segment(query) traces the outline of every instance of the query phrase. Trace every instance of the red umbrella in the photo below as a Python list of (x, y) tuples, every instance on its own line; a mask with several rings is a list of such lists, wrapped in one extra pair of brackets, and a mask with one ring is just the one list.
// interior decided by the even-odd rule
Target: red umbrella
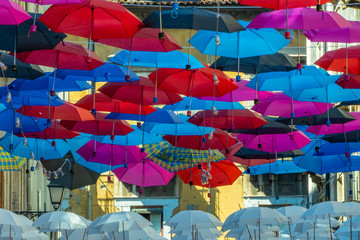
[(216, 112), (209, 110), (199, 111), (188, 120), (188, 122), (192, 123), (199, 126), (203, 126), (219, 128), (226, 129), (255, 129), (267, 123), (267, 121), (257, 113), (246, 109), (240, 109), (238, 110), (219, 110)]
[(94, 41), (119, 48), (128, 50), (133, 51), (144, 51), (163, 52), (167, 52), (182, 49), (182, 48), (175, 38), (168, 33), (164, 33), (164, 39), (159, 39), (159, 29), (153, 28), (142, 28), (130, 38), (118, 38), (98, 39)]
[(96, 135), (112, 135), (110, 136), (119, 135), (126, 135), (134, 130), (128, 122), (123, 120), (117, 120), (105, 119), (107, 114), (97, 112), (95, 119), (86, 121), (80, 121), (62, 120), (61, 125), (70, 130), (85, 133)]
[(167, 135), (162, 137), (174, 146), (184, 148), (188, 148), (197, 150), (216, 149), (222, 150), (227, 149), (238, 142), (235, 138), (225, 131), (220, 129), (216, 129), (214, 133), (207, 134), (204, 136), (191, 135), (177, 136), (171, 135)]
[(145, 25), (132, 13), (125, 8), (122, 4), (110, 2), (102, 0), (86, 0), (82, 3), (78, 4), (71, 4), (53, 5), (38, 19), (51, 28), (54, 32), (62, 32), (91, 39), (110, 38), (128, 38), (132, 36)]
[(59, 119), (64, 120), (81, 121), (94, 120), (94, 116), (87, 110), (76, 106), (68, 102), (67, 101), (64, 105), (56, 106), (30, 106), (24, 105), (16, 111), (18, 112), (28, 116), (44, 118), (51, 119)]
[(221, 161), (209, 164), (201, 164), (197, 167), (192, 168), (183, 170), (177, 172), (177, 175), (181, 178), (184, 183), (192, 185), (193, 184), (199, 186), (212, 188), (215, 187), (230, 185), (237, 180), (242, 173), (237, 166), (233, 163), (226, 160)]
[(330, 1), (331, 0), (304, 0), (300, 1), (296, 0), (268, 0), (264, 1), (254, 0), (238, 0), (239, 3), (243, 5), (256, 6), (273, 9), (281, 9), (292, 8), (305, 7), (318, 5), (326, 3)]
[[(147, 78), (141, 76), (141, 80), (128, 83), (115, 82), (107, 83), (99, 89), (100, 92), (112, 98), (120, 100), (137, 104), (146, 105), (153, 105), (153, 99), (155, 95), (155, 85)], [(181, 96), (175, 93), (170, 92), (158, 89), (158, 100), (157, 104), (173, 104), (182, 100)]]
[(342, 48), (335, 50), (329, 51), (327, 52), (314, 63), (326, 70), (336, 71), (341, 72), (346, 72), (346, 69), (348, 69), (348, 73), (353, 74), (360, 74), (360, 46), (354, 46), (346, 48)]
[(59, 124), (58, 125), (57, 121), (53, 121), (52, 125), (44, 130), (40, 132), (31, 132), (20, 134), (15, 134), (18, 136), (24, 136), (30, 138), (49, 139), (71, 139), (75, 137), (80, 135), (80, 134), (76, 132), (70, 131)]
[(160, 89), (173, 92), (184, 95), (189, 96), (195, 97), (212, 96), (220, 97), (238, 88), (238, 86), (225, 74), (221, 70), (212, 69), (206, 66), (205, 68), (194, 69), (189, 71), (182, 69), (161, 68), (149, 75), (149, 77), (158, 87)]
[[(119, 100), (113, 99), (109, 97), (102, 93), (96, 93), (95, 96), (95, 108), (100, 111), (111, 112), (131, 114), (137, 114), (146, 115), (156, 111), (155, 107), (151, 106), (140, 106), (137, 104), (132, 103), (128, 102), (124, 102)], [(93, 98), (94, 98), (93, 94), (89, 94), (80, 99), (75, 105), (81, 107), (85, 109), (90, 110), (93, 108)], [(140, 111), (139, 112), (139, 107), (140, 107)]]
[(338, 85), (345, 89), (349, 88), (350, 89), (360, 89), (360, 75), (354, 74), (347, 74), (349, 75), (344, 74), (340, 76), (336, 82)]
[(101, 58), (93, 52), (86, 49), (79, 45), (73, 43), (67, 42), (60, 42), (54, 49), (40, 50), (33, 51), (27, 52), (17, 53), (17, 59), (23, 62), (28, 63), (46, 66), (62, 69), (89, 70), (94, 69), (104, 64)]

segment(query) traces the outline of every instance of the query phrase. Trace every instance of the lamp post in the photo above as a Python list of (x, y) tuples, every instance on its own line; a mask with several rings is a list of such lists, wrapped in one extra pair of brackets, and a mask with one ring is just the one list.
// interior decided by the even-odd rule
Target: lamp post
[(48, 186), (49, 191), (50, 195), (50, 200), (56, 212), (60, 206), (63, 199), (64, 194), (65, 190), (66, 189), (62, 186), (55, 184), (51, 184), (51, 182)]

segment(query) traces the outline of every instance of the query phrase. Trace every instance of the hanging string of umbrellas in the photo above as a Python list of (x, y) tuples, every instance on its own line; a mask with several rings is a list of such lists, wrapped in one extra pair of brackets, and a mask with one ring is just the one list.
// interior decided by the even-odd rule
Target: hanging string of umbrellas
[[(1, 118), (0, 130), (6, 132), (0, 143), (4, 156), (1, 161), (1, 170), (20, 170), (27, 158), (33, 171), (42, 165), (45, 177), (72, 189), (95, 183), (101, 173), (112, 171), (120, 181), (140, 186), (142, 192), (144, 187), (165, 185), (177, 174), (185, 183), (209, 188), (231, 184), (242, 174), (237, 165), (249, 166), (247, 174), (277, 174), (306, 171), (318, 173), (350, 172), (360, 169), (355, 152), (360, 151), (357, 122), (360, 116), (334, 107), (334, 103), (360, 99), (357, 45), (327, 52), (314, 63), (320, 67), (303, 65), (297, 60), (278, 51), (290, 44), (291, 30), (304, 31), (305, 37), (318, 42), (355, 43), (360, 30), (358, 22), (348, 21), (335, 12), (322, 11), (321, 4), (329, 1), (270, 1), (271, 5), (261, 6), (276, 10), (259, 14), (252, 22), (238, 21), (217, 9), (217, 13), (193, 7), (187, 8), (175, 6), (175, 10), (153, 12), (142, 22), (121, 4), (99, 0), (35, 1), (36, 5), (53, 3), (45, 13), (32, 15), (10, 0), (0, 2), (1, 9), (6, 10), (0, 18), (0, 32), (8, 36), (0, 39), (0, 49), (12, 53), (0, 52), (1, 76), (6, 84), (0, 88)], [(215, 56), (216, 61), (210, 66), (199, 61), (191, 53), (191, 46), (185, 52), (175, 37), (162, 31), (169, 28), (189, 30), (188, 43), (203, 54)], [(105, 63), (93, 50), (101, 44), (123, 49)], [(57, 92), (92, 91), (74, 104), (60, 98)], [(66, 40), (68, 34), (89, 39), (88, 49)], [(139, 77), (131, 69), (136, 66), (149, 69), (153, 73)], [(242, 106), (241, 101), (254, 101), (251, 111)], [(256, 6), (258, 1), (239, 0), (240, 4)], [(53, 72), (43, 72), (38, 65), (54, 68)], [(96, 90), (90, 83), (106, 83)], [(325, 70), (343, 72), (343, 75), (332, 75)], [(311, 126), (300, 130), (294, 126)], [(246, 81), (240, 74), (252, 77)], [(286, 29), (284, 36), (279, 29)]]

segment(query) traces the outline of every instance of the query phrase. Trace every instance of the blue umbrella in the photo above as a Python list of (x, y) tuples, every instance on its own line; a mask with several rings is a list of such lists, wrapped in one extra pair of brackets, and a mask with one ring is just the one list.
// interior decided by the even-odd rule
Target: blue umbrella
[(172, 105), (167, 105), (162, 108), (162, 109), (167, 110), (179, 111), (198, 110), (212, 110), (214, 105), (215, 106), (216, 109), (222, 110), (220, 109), (246, 109), (238, 102), (234, 102), (214, 101), (214, 103), (210, 100), (202, 100), (195, 98), (188, 97), (184, 97), (183, 100)]
[(92, 135), (88, 134), (80, 134), (80, 135), (72, 139), (67, 139), (66, 142), (67, 142), (73, 157), (76, 163), (77, 163), (98, 173), (101, 173), (106, 172), (110, 170), (115, 169), (120, 166), (114, 166), (110, 167), (109, 165), (92, 162), (87, 161), (79, 155), (76, 151), (82, 147), (85, 144), (92, 139)]
[(13, 132), (14, 133), (21, 133), (21, 129), (23, 133), (29, 132), (40, 132), (42, 131), (49, 126), (47, 123), (47, 119), (40, 118), (36, 119), (33, 117), (26, 116), (16, 112), (15, 113), (13, 109), (7, 109), (5, 110), (0, 112), (0, 129), (1, 131), (5, 131), (9, 133)]
[[(19, 91), (9, 90), (9, 91), (11, 95), (11, 100), (13, 104), (17, 107), (22, 105), (37, 106), (45, 106), (49, 105), (49, 94), (48, 92), (28, 91)], [(6, 104), (10, 104), (8, 102), (8, 91), (6, 87), (0, 87), (0, 103)], [(50, 99), (50, 106), (59, 106), (65, 104), (63, 100), (62, 100), (56, 95)]]
[(108, 61), (121, 65), (128, 65), (144, 67), (161, 68), (175, 68), (184, 69), (187, 65), (191, 65), (190, 69), (204, 68), (203, 64), (202, 64), (194, 57), (190, 55), (190, 63), (188, 60), (189, 55), (185, 53), (179, 51), (161, 52), (151, 52), (133, 51), (131, 52), (127, 50), (123, 50)]
[[(66, 80), (75, 81), (82, 81), (105, 82), (126, 82), (125, 77), (127, 74), (127, 68), (109, 63), (105, 63), (105, 64), (101, 66), (90, 71), (81, 70), (59, 69), (56, 70), (56, 77)], [(130, 70), (129, 72), (130, 80), (131, 81), (139, 80), (140, 79), (134, 72)]]
[(247, 168), (249, 169), (244, 173), (252, 175), (270, 174), (284, 174), (299, 173), (308, 171), (304, 169), (295, 165), (293, 161), (287, 161), (277, 160), (276, 162), (267, 164), (258, 165)]
[(326, 143), (325, 143), (319, 146), (319, 152), (313, 154), (320, 156), (324, 156), (341, 154), (347, 155), (345, 154), (350, 153), (358, 152), (360, 148), (360, 143), (358, 142), (350, 142), (344, 143), (346, 142), (340, 143), (327, 143), (325, 140)]
[(24, 144), (24, 138), (11, 135), (7, 133), (0, 141), (0, 145), (7, 151), (13, 155), (28, 158), (30, 159), (34, 157), (34, 159), (39, 160), (42, 158), (47, 159), (56, 159), (63, 158), (68, 152), (70, 150), (68, 144), (64, 140), (60, 139), (55, 139), (55, 146), (51, 145), (53, 140), (45, 140), (33, 138), (28, 138), (26, 147)]
[(20, 91), (48, 91), (53, 90), (61, 92), (62, 91), (81, 91), (93, 88), (89, 83), (82, 81), (65, 81), (56, 77), (55, 82), (53, 77), (48, 75), (46, 75), (39, 78), (32, 80), (21, 79), (17, 79), (12, 82), (8, 85), (9, 90)]

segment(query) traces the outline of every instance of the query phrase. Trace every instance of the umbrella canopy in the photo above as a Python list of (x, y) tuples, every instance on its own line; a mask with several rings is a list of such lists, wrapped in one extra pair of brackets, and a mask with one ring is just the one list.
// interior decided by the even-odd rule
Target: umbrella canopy
[[(136, 239), (145, 240), (149, 239), (158, 240), (166, 240), (166, 238), (160, 236), (159, 232), (150, 226), (145, 226), (147, 227), (144, 227), (139, 230), (127, 230), (123, 232), (119, 232), (112, 234), (108, 233), (109, 240), (112, 240), (115, 235), (115, 239)], [(98, 240), (102, 240), (104, 239), (100, 239)]]
[[(52, 97), (50, 99), (50, 93), (45, 91), (25, 91), (27, 92), (8, 90), (6, 86), (2, 87), (0, 87), (0, 103), (8, 104), (7, 97), (9, 91), (11, 95), (11, 101), (14, 105), (15, 108), (19, 108), (23, 105), (34, 106), (48, 106), (50, 103), (50, 106), (58, 106), (63, 105), (66, 103), (64, 101), (59, 98), (56, 94)], [(11, 104), (7, 107), (12, 108)]]
[(356, 74), (345, 74), (344, 72), (344, 74), (340, 76), (336, 82), (338, 85), (345, 89), (349, 88), (352, 89), (359, 89), (360, 87), (360, 76)]
[(25, 164), (27, 160), (28, 159), (24, 158), (12, 155), (8, 152), (2, 147), (0, 147), (0, 171), (20, 171)]
[(132, 36), (144, 26), (142, 22), (132, 13), (121, 4), (117, 3), (109, 2), (102, 0), (85, 0), (81, 3), (68, 5), (69, 4), (55, 5), (51, 6), (39, 19), (53, 30), (57, 32), (61, 32), (92, 39), (109, 38), (128, 38)]
[(142, 154), (144, 158), (138, 158), (136, 163), (132, 164), (127, 168), (119, 168), (112, 170), (115, 175), (119, 180), (119, 181), (124, 182), (142, 187), (146, 187), (163, 185), (167, 185), (170, 180), (175, 176), (175, 173), (172, 173), (161, 167), (151, 160), (145, 157), (147, 154)]
[(27, 144), (24, 147), (24, 138), (17, 137), (7, 133), (0, 141), (0, 145), (7, 151), (14, 156), (18, 156), (26, 158), (31, 159), (33, 158), (37, 160), (44, 159), (56, 159), (64, 157), (69, 150), (70, 150), (67, 144), (62, 140), (55, 140), (55, 147), (52, 141), (33, 138), (26, 139)]
[[(118, 100), (111, 98), (106, 95), (102, 93), (95, 93), (95, 108), (99, 111), (112, 112), (116, 113), (137, 114), (146, 115), (156, 111), (155, 107), (151, 106), (140, 106), (137, 104)], [(75, 103), (76, 106), (89, 110), (91, 110), (93, 106), (93, 102), (94, 94), (86, 95)]]
[(32, 221), (23, 216), (19, 215), (16, 214), (12, 212), (2, 208), (0, 208), (0, 217), (1, 215), (0, 222), (0, 228), (2, 233), (20, 233), (25, 232), (32, 229)]
[(122, 49), (133, 51), (140, 51), (163, 52), (167, 52), (182, 49), (181, 45), (177, 42), (175, 38), (168, 33), (164, 33), (164, 38), (159, 40), (159, 29), (153, 28), (142, 28), (131, 37), (129, 38), (115, 38), (99, 39), (95, 40), (96, 42), (116, 47)]
[(199, 126), (205, 126), (226, 129), (252, 129), (257, 128), (267, 123), (267, 121), (258, 114), (249, 110), (218, 110), (218, 114), (217, 112), (216, 116), (212, 110), (207, 110), (203, 111), (199, 111), (188, 120), (189, 122)]
[[(206, 67), (188, 71), (189, 70), (181, 69), (161, 68), (153, 72), (149, 76), (150, 80), (157, 85), (159, 89), (166, 91), (174, 92), (180, 94), (188, 96), (200, 97), (205, 96), (214, 96), (219, 97), (224, 95), (238, 88), (236, 84), (225, 74), (222, 71), (216, 70)], [(180, 79), (181, 79), (182, 84), (178, 84)]]
[(169, 110), (156, 109), (158, 110), (154, 112), (147, 115), (132, 114), (112, 113), (106, 116), (106, 119), (113, 119), (111, 120), (117, 119), (121, 119), (139, 121), (157, 123), (161, 123), (178, 124), (183, 123), (179, 116), (174, 113), (173, 111)]
[(46, 235), (47, 234), (41, 233), (37, 230), (33, 229), (35, 230), (31, 230), (24, 232), (20, 233), (20, 232), (11, 233), (11, 236), (10, 233), (11, 232), (1, 233), (0, 238), (1, 240), (5, 240), (10, 239), (10, 235), (12, 240), (47, 240), (51, 239)]
[(80, 132), (85, 133), (96, 135), (126, 135), (134, 130), (129, 123), (123, 120), (115, 120), (105, 119), (106, 115), (105, 113), (97, 113), (94, 120), (80, 121), (66, 120), (62, 120), (60, 123), (62, 126), (72, 131)]
[(190, 68), (193, 69), (202, 68), (205, 66), (191, 55), (179, 51), (161, 52), (155, 52), (133, 51), (124, 50), (109, 59), (110, 62), (121, 65), (126, 65), (146, 67), (157, 68), (180, 68), (185, 69), (186, 65), (191, 65)]
[[(84, 109), (76, 106), (70, 103), (66, 102), (65, 104), (57, 106), (50, 106), (50, 108), (47, 106), (32, 106), (24, 105), (17, 111), (23, 114), (28, 116), (32, 116), (38, 118), (38, 117), (50, 119), (56, 119), (76, 121), (83, 121), (94, 120), (94, 116), (91, 113)], [(49, 114), (50, 111), (50, 116)]]
[(173, 230), (186, 230), (190, 231), (194, 229), (198, 230), (208, 228), (216, 228), (222, 226), (222, 222), (216, 217), (213, 215), (209, 213), (198, 210), (186, 210), (178, 213), (171, 217), (164, 225), (169, 226), (173, 228)]
[[(286, 39), (277, 30), (269, 28), (271, 29), (247, 29), (243, 31), (230, 33), (219, 33), (211, 31), (198, 31), (189, 41), (193, 46), (203, 54), (214, 55), (236, 58), (241, 58), (257, 56), (275, 53), (290, 43), (290, 39)], [(249, 24), (249, 22), (238, 20), (239, 24), (246, 28)], [(221, 43), (218, 47), (215, 37), (220, 38)]]
[(301, 217), (303, 214), (307, 209), (303, 207), (299, 206), (284, 206), (286, 207), (282, 207), (275, 209), (289, 219), (290, 223), (293, 224), (298, 223), (296, 222), (302, 221)]
[[(175, 18), (171, 10), (161, 11), (162, 23), (162, 27), (165, 28), (186, 29), (203, 30), (216, 31), (217, 28), (219, 32), (234, 32), (244, 30), (244, 27), (239, 24), (232, 16), (226, 14), (220, 13), (218, 17), (216, 12), (209, 11), (199, 8), (193, 7), (188, 8), (178, 8), (176, 16)], [(156, 11), (151, 14), (143, 21), (146, 26), (154, 28), (159, 28), (160, 26), (159, 20), (160, 12)]]
[(31, 16), (18, 4), (14, 2), (9, 0), (6, 0), (1, 2), (0, 7), (0, 14), (2, 17), (0, 21), (0, 25), (18, 25), (23, 22), (31, 18)]
[(278, 175), (279, 174), (290, 174), (306, 172), (308, 170), (306, 170), (295, 165), (293, 161), (283, 161), (279, 160), (272, 163), (253, 166), (249, 168), (248, 168), (246, 173), (251, 175), (272, 174)]
[[(216, 101), (212, 101), (212, 97), (203, 97), (208, 99), (209, 100), (204, 100), (196, 98), (186, 97), (184, 97), (182, 101), (169, 105), (164, 106), (162, 109), (175, 111), (179, 111), (200, 110), (209, 110), (213, 109), (213, 105), (216, 109), (245, 109), (240, 103), (236, 102)], [(230, 94), (236, 90), (233, 91), (229, 93)], [(223, 97), (219, 97), (217, 98), (221, 98)]]
[(325, 201), (327, 202), (322, 202), (314, 205), (309, 208), (301, 217), (305, 219), (315, 219), (313, 218), (321, 219), (325, 219), (329, 217), (351, 216), (354, 215), (358, 214), (358, 212), (354, 212), (354, 210), (344, 203), (333, 201)]
[(188, 148), (197, 150), (216, 149), (220, 150), (227, 149), (233, 145), (237, 143), (237, 140), (227, 132), (220, 129), (216, 129), (216, 131), (205, 135), (185, 135), (181, 136), (171, 135), (166, 135), (162, 137), (172, 145), (172, 146), (184, 148)]
[(264, 134), (260, 135), (244, 134), (238, 134), (237, 137), (246, 147), (258, 150), (274, 153), (286, 151), (296, 150), (300, 149), (310, 143), (311, 141), (303, 132), (299, 131), (294, 131), (296, 132), (281, 134)]
[(173, 172), (197, 166), (200, 163), (211, 162), (215, 162), (220, 161), (225, 159), (224, 155), (219, 152), (221, 151), (215, 150), (198, 151), (192, 149), (173, 147), (168, 143), (160, 142), (162, 143), (145, 145), (145, 152), (148, 154), (147, 157), (152, 160), (156, 163), (169, 171)]
[(351, 74), (360, 74), (359, 62), (360, 58), (360, 46), (351, 46), (353, 47), (341, 48), (340, 48), (336, 50), (328, 51), (322, 56), (313, 64), (315, 64), (327, 70), (335, 71), (340, 72), (346, 72), (346, 71)]
[(23, 62), (35, 64), (57, 68), (62, 69), (92, 70), (104, 64), (101, 58), (91, 51), (90, 52), (86, 49), (79, 45), (69, 42), (60, 42), (54, 49), (40, 50), (18, 53), (16, 57)]
[[(126, 82), (138, 80), (140, 79), (133, 71), (129, 70), (129, 74), (127, 72), (127, 68), (109, 63), (106, 63), (90, 71), (86, 70), (59, 69), (57, 69), (55, 73), (56, 77), (66, 80), (73, 81), (83, 81), (104, 82)], [(128, 80), (125, 80), (125, 76), (128, 74), (130, 77)]]
[(209, 164), (201, 164), (201, 167), (195, 167), (179, 171), (176, 174), (181, 178), (184, 183), (192, 185), (193, 184), (199, 186), (212, 188), (215, 187), (230, 185), (234, 183), (242, 173), (237, 166), (233, 163), (225, 160)]
[(40, 0), (42, 1), (36, 0), (23, 0), (21, 1), (37, 4), (42, 5), (63, 4), (71, 4), (80, 3), (84, 1), (85, 0)]
[(333, 106), (331, 103), (329, 106), (325, 103), (311, 102), (298, 101), (294, 100), (292, 102), (290, 97), (282, 93), (274, 93), (274, 95), (259, 101), (259, 103), (253, 106), (251, 109), (263, 115), (272, 116), (278, 116), (282, 117), (291, 118), (291, 103), (293, 103), (293, 111), (296, 117), (300, 117), (316, 115), (322, 114), (328, 110), (328, 108)]
[(355, 142), (359, 142), (360, 140), (360, 132), (359, 130), (355, 130), (355, 131), (346, 132), (346, 136), (344, 133), (332, 134), (327, 134), (322, 137), (322, 139), (326, 140), (328, 142), (332, 143), (336, 143)]
[(80, 134), (76, 132), (70, 131), (67, 129), (56, 123), (55, 123), (51, 125), (44, 130), (40, 132), (29, 132), (21, 134), (15, 134), (20, 137), (24, 135), (25, 136), (29, 138), (49, 139), (70, 139), (80, 135)]
[[(288, 71), (295, 70), (297, 62), (294, 58), (286, 54), (278, 53), (273, 54), (257, 56), (240, 58), (240, 66), (238, 66), (239, 63), (237, 58), (221, 57), (216, 60), (216, 68), (223, 71), (240, 72), (251, 74), (255, 74), (268, 72), (279, 71)], [(215, 66), (215, 62), (209, 67), (214, 68)]]
[(320, 12), (315, 10), (315, 9), (303, 7), (304, 8), (298, 7), (300, 8), (284, 9), (267, 12), (262, 13), (255, 17), (251, 23), (246, 28), (265, 28), (288, 29), (294, 29), (305, 30), (309, 29), (330, 28), (340, 28), (352, 26), (349, 22), (339, 14), (335, 12), (322, 11)]
[(56, 179), (53, 174), (51, 174), (50, 183), (62, 186), (65, 188), (72, 190), (81, 188), (85, 186), (91, 185), (96, 183), (100, 175), (100, 174), (89, 169), (81, 165), (76, 163), (73, 159), (61, 158), (63, 159), (54, 159), (41, 162), (42, 166), (48, 171), (55, 172), (59, 175)]
[(300, 1), (292, 0), (294, 1), (288, 0), (273, 0), (260, 2), (255, 0), (238, 0), (239, 3), (243, 5), (256, 6), (262, 7), (265, 8), (275, 9), (296, 8), (301, 7), (314, 6), (318, 4), (323, 4), (327, 2), (329, 2), (329, 0), (307, 0), (299, 2)]
[(41, 233), (42, 232), (56, 232), (62, 230), (72, 230), (82, 228), (82, 229), (87, 228), (90, 224), (92, 222), (76, 214), (71, 212), (59, 211), (55, 211), (53, 212), (49, 212), (42, 215), (38, 218), (36, 220), (32, 226), (40, 228)]
[[(212, 96), (210, 97), (201, 97), (198, 99), (207, 100), (211, 100), (215, 99), (217, 101), (235, 102), (242, 101), (247, 101), (252, 100), (257, 96), (258, 96), (260, 100), (267, 98), (273, 95), (273, 93), (264, 91), (257, 91), (257, 92), (253, 89), (249, 87), (246, 85), (250, 82), (247, 80), (241, 80), (240, 82), (236, 81), (233, 82), (238, 86), (238, 88), (224, 95), (225, 96), (217, 97), (213, 98)], [(216, 108), (219, 109), (221, 108)], [(227, 108), (230, 109), (232, 108)]]
[[(12, 78), (33, 79), (35, 79), (44, 75), (44, 72), (36, 65), (25, 63), (22, 62), (10, 55), (4, 52), (0, 52), (0, 62), (2, 62), (7, 68), (4, 72), (5, 77)], [(14, 63), (15, 60), (15, 67), (13, 67)]]
[(239, 157), (243, 159), (252, 159), (257, 160), (266, 159), (270, 160), (275, 158), (276, 157), (286, 158), (300, 156), (304, 155), (304, 153), (302, 151), (298, 150), (287, 151), (283, 152), (279, 152), (276, 154), (253, 149), (245, 147), (241, 147), (234, 155), (234, 156)]
[[(111, 98), (132, 103), (144, 105), (154, 105), (153, 98), (155, 97), (155, 93), (156, 87), (150, 79), (141, 76), (141, 80), (131, 82), (131, 84), (127, 83), (113, 82), (107, 83), (97, 90)], [(157, 104), (172, 104), (181, 101), (182, 97), (176, 93), (171, 92), (157, 89)]]

